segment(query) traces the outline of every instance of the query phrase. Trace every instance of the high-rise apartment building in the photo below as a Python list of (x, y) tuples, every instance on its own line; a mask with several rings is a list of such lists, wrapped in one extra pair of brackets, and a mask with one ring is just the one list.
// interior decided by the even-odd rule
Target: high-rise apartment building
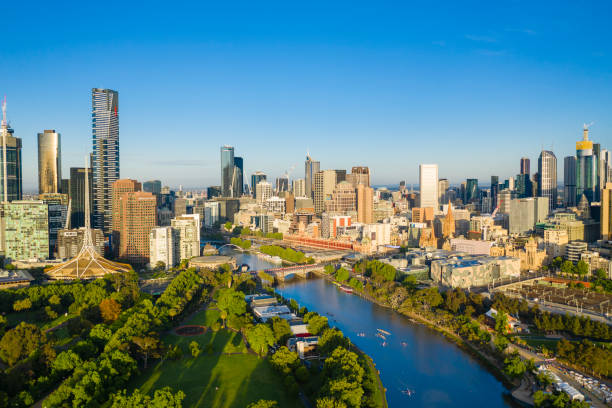
[(556, 207), (557, 201), (557, 161), (556, 157), (552, 151), (543, 150), (540, 155), (538, 161), (538, 172), (539, 176), (538, 191), (538, 197), (548, 197), (549, 211), (551, 211)]
[(34, 259), (43, 260), (49, 258), (48, 206), (42, 201), (21, 201), (17, 200), (4, 204), (4, 212), (5, 258), (9, 260), (29, 260)]
[(180, 260), (179, 239), (179, 231), (173, 227), (168, 226), (164, 227), (157, 227), (152, 229), (150, 235), (150, 266), (155, 267), (158, 262), (163, 262), (166, 269), (176, 266)]
[(4, 162), (4, 153), (0, 151), (0, 196), (3, 201), (8, 201), (21, 200), (23, 192), (22, 183), (22, 162), (21, 158), (22, 142), (20, 138), (14, 137), (14, 130), (8, 126), (8, 122), (6, 118), (6, 97), (2, 106), (3, 118), (0, 127), (0, 142), (7, 145), (2, 147), (6, 149), (6, 166)]
[(564, 158), (564, 207), (574, 207), (577, 205), (576, 186), (576, 156), (568, 156)]
[(577, 159), (576, 166), (576, 203), (584, 193), (589, 202), (597, 201), (599, 197), (599, 178), (598, 174), (599, 166), (598, 161), (599, 145), (595, 145), (589, 138), (589, 130), (586, 125), (583, 130), (583, 140), (576, 142), (576, 155)]
[(211, 229), (215, 223), (219, 222), (220, 212), (220, 203), (214, 201), (210, 202), (204, 202), (204, 226)]
[(144, 265), (149, 262), (150, 250), (149, 246), (150, 242), (150, 232), (156, 225), (157, 216), (156, 211), (156, 197), (151, 193), (139, 191), (121, 193), (118, 204), (119, 249), (118, 254), (119, 258), (137, 265)]
[(305, 180), (306, 179), (295, 179), (297, 180), (293, 180), (293, 185), (292, 189), (294, 197), (306, 197)]
[(107, 236), (112, 230), (112, 185), (120, 176), (119, 141), (118, 96), (118, 92), (108, 89), (92, 88), (92, 123), (93, 157), (93, 214), (94, 228), (102, 229)]
[(112, 247), (117, 255), (120, 248), (121, 230), (121, 224), (123, 221), (121, 211), (121, 201), (122, 197), (125, 193), (138, 192), (142, 190), (140, 182), (130, 179), (122, 179), (114, 182), (112, 186), (112, 221), (111, 225), (112, 237)]
[(143, 191), (148, 192), (155, 194), (161, 194), (161, 191), (162, 185), (160, 180), (152, 180), (150, 181), (146, 181), (142, 184), (143, 188)]
[(178, 231), (179, 261), (192, 258), (200, 255), (200, 223), (199, 214), (188, 214), (172, 219), (171, 223), (171, 227)]
[[(76, 229), (85, 226), (85, 202), (86, 196), (89, 197), (89, 208), (93, 208), (93, 197), (92, 190), (93, 182), (92, 169), (88, 168), (72, 167), (70, 170), (70, 195), (69, 193), (71, 210), (71, 218), (70, 222), (71, 228)], [(85, 191), (86, 185), (90, 186), (88, 196)], [(86, 184), (85, 176), (89, 178), (88, 183)]]
[(255, 188), (257, 200), (258, 203), (261, 204), (265, 203), (268, 199), (272, 197), (273, 193), (272, 185), (269, 182), (265, 181), (260, 181), (256, 186)]
[(330, 200), (335, 187), (337, 183), (337, 174), (336, 170), (324, 170), (317, 172), (314, 176), (314, 201), (315, 213), (320, 214), (324, 212), (326, 208), (325, 202)]
[(373, 222), (373, 204), (374, 192), (373, 188), (369, 187), (364, 184), (357, 184), (357, 218), (359, 223), (369, 224)]
[(419, 169), (420, 207), (430, 207), (437, 211), (439, 206), (438, 199), (438, 168), (437, 164), (420, 164)]
[(530, 159), (526, 157), (522, 157), (520, 161), (520, 174), (525, 175), (530, 175)]
[(44, 130), (44, 133), (38, 133), (38, 170), (39, 194), (54, 193), (61, 193), (61, 135), (54, 130)]
[(257, 171), (251, 175), (251, 187), (253, 194), (253, 198), (257, 198), (256, 195), (256, 188), (257, 184), (261, 181), (266, 181), (267, 177), (266, 173), (259, 171)]
[(356, 189), (358, 184), (362, 184), (369, 187), (370, 185), (370, 172), (368, 167), (364, 166), (357, 166), (351, 168), (351, 173), (346, 175), (346, 180), (352, 184)]
[(600, 222), (602, 239), (605, 240), (612, 241), (612, 182), (608, 182), (602, 190), (601, 193), (601, 205)]
[(320, 161), (313, 161), (309, 154), (307, 155), (305, 163), (305, 189), (306, 197), (314, 199), (314, 180), (315, 174), (320, 171)]

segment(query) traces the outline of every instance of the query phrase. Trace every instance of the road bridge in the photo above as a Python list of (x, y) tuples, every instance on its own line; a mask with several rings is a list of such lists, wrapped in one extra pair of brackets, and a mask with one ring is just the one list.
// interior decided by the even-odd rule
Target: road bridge
[(290, 279), (295, 276), (306, 278), (309, 274), (318, 271), (323, 271), (326, 264), (322, 263), (317, 264), (299, 265), (292, 266), (276, 268), (272, 268), (264, 270), (267, 274), (271, 275), (276, 278), (277, 281), (285, 281), (286, 279)]

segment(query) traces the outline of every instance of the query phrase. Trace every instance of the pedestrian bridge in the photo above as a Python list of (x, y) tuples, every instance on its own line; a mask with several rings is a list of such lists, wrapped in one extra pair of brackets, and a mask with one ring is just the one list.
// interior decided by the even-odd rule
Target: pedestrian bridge
[(305, 278), (311, 273), (318, 271), (323, 271), (326, 264), (320, 263), (321, 264), (298, 265), (293, 266), (276, 268), (266, 269), (265, 272), (270, 275), (276, 278), (277, 281), (283, 281), (297, 276)]

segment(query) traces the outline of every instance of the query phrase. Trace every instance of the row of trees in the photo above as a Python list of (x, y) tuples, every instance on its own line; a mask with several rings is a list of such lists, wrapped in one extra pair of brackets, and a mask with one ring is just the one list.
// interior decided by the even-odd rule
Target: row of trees
[(240, 235), (245, 236), (250, 236), (263, 237), (273, 239), (282, 240), (283, 238), (283, 234), (281, 233), (276, 233), (270, 232), (265, 234), (260, 230), (253, 231), (248, 227), (236, 227), (233, 232), (238, 232)]
[(577, 336), (606, 341), (612, 339), (612, 328), (605, 323), (591, 320), (587, 317), (581, 317), (573, 315), (567, 315), (551, 314), (545, 311), (541, 313), (536, 313), (533, 319), (533, 324), (540, 330), (546, 332), (560, 332), (564, 331)]
[(291, 262), (300, 264), (307, 263), (313, 263), (312, 258), (306, 258), (303, 252), (293, 250), (292, 248), (284, 248), (279, 246), (273, 245), (265, 245), (261, 246), (259, 250), (263, 253), (272, 256), (277, 256), (283, 259)]
[(238, 237), (233, 237), (230, 239), (230, 243), (239, 247), (243, 249), (249, 249), (251, 246), (251, 241), (246, 239), (242, 239)]

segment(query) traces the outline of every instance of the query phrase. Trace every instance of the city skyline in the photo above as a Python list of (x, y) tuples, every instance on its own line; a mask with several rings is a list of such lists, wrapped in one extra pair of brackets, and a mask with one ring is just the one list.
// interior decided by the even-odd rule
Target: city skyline
[[(517, 161), (525, 155), (535, 164), (541, 150), (552, 150), (559, 159), (572, 154), (583, 123), (595, 121), (590, 138), (604, 144), (612, 131), (612, 124), (606, 121), (611, 95), (609, 29), (605, 19), (609, 4), (595, 6), (530, 4), (529, 17), (522, 12), (524, 5), (507, 6), (506, 14), (483, 6), (476, 14), (448, 2), (433, 13), (428, 6), (395, 7), (383, 6), (376, 9), (380, 18), (371, 18), (372, 9), (338, 4), (321, 13), (316, 4), (307, 9), (265, 7), (236, 14), (225, 7), (191, 6), (190, 11), (149, 8), (145, 11), (123, 6), (114, 18), (119, 30), (95, 30), (87, 24), (88, 6), (76, 6), (64, 14), (61, 6), (29, 12), (29, 30), (22, 28), (23, 6), (10, 4), (7, 8), (6, 29), (15, 33), (6, 43), (2, 55), (13, 62), (0, 68), (0, 77), (12, 79), (1, 84), (0, 92), (8, 96), (8, 116), (16, 136), (23, 140), (23, 191), (36, 190), (36, 134), (42, 129), (53, 129), (62, 134), (62, 174), (68, 174), (70, 167), (82, 167), (82, 158), (90, 149), (90, 88), (103, 86), (122, 93), (122, 175), (141, 180), (156, 179), (164, 174), (163, 185), (192, 188), (218, 185), (218, 147), (226, 143), (238, 148), (245, 162), (245, 176), (261, 169), (272, 181), (294, 165), (299, 167), (307, 151), (320, 162), (322, 169), (369, 165), (373, 185), (396, 184), (401, 180), (417, 185), (419, 163), (439, 163), (439, 175), (455, 184), (468, 177), (486, 181), (495, 173), (501, 180), (518, 174)], [(160, 33), (148, 23), (167, 16), (181, 16), (183, 24)], [(62, 29), (49, 33), (38, 28), (52, 17)], [(268, 156), (269, 146), (274, 146), (274, 162)], [(99, 64), (96, 55), (106, 55), (105, 64)], [(298, 10), (302, 24), (293, 24)], [(436, 140), (435, 148), (421, 141)], [(40, 103), (53, 98), (54, 104)], [(563, 177), (558, 165), (558, 181)], [(398, 143), (402, 148), (387, 148)]]

